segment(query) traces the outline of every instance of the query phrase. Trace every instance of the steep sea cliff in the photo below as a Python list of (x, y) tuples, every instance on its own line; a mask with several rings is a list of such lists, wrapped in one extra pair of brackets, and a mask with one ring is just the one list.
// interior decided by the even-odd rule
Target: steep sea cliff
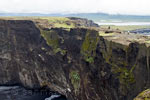
[(0, 85), (19, 85), (29, 89), (40, 89), (46, 87), (50, 90), (61, 94), (66, 96), (70, 100), (132, 100), (139, 93), (145, 89), (149, 88), (150, 78), (150, 72), (149, 68), (150, 64), (150, 47), (143, 43), (134, 42), (132, 41), (128, 44), (121, 43), (110, 39), (100, 36), (98, 31), (94, 29), (86, 28), (72, 28), (68, 29), (60, 28), (53, 28), (41, 27), (33, 21), (27, 20), (0, 20)]

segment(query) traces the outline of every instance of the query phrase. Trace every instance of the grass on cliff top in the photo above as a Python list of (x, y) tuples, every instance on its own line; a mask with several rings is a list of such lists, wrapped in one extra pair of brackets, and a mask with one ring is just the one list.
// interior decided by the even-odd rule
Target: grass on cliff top
[(139, 29), (150, 28), (150, 26), (146, 25), (131, 25), (123, 26), (109, 25), (102, 25), (101, 28), (108, 28), (110, 26), (111, 29), (118, 29), (122, 31), (129, 31)]
[(15, 17), (0, 17), (0, 19), (4, 19), (11, 20), (9, 19), (14, 20), (27, 20), (32, 19), (30, 20), (39, 19), (43, 19), (48, 20), (49, 24), (56, 28), (74, 28), (75, 27), (75, 23), (73, 21), (66, 17), (35, 17), (37, 16), (33, 17), (19, 17), (15, 16), (17, 17), (13, 16)]
[(70, 19), (65, 17), (38, 17), (41, 19), (46, 19), (51, 22), (61, 21), (60, 22), (70, 21)]
[(39, 17), (40, 19), (44, 19), (49, 20), (47, 21), (55, 27), (58, 28), (74, 28), (75, 26), (75, 25), (69, 18), (63, 17)]
[(150, 40), (144, 42), (149, 43), (150, 43)]

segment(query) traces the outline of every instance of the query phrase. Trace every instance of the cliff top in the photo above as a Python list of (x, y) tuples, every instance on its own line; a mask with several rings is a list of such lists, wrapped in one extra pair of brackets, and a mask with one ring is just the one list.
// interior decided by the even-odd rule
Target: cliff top
[(110, 41), (116, 42), (121, 44), (128, 45), (133, 42), (137, 42), (141, 44), (145, 43), (147, 45), (145, 46), (150, 46), (150, 37), (145, 35), (132, 33), (128, 32), (120, 31), (121, 32), (116, 31), (112, 31), (106, 30), (108, 31), (99, 31), (99, 35), (104, 37), (106, 39)]
[(46, 28), (68, 28), (83, 27), (81, 28), (90, 27), (99, 27), (99, 25), (95, 23), (91, 20), (86, 19), (84, 18), (68, 17), (0, 17), (0, 19), (5, 20), (31, 20), (43, 27)]
[[(91, 20), (86, 19), (82, 18), (70, 17), (0, 17), (1, 20), (31, 20), (39, 26), (39, 27), (44, 28), (49, 28), (47, 29), (56, 28), (62, 28), (66, 29), (75, 28), (86, 28), (93, 29), (99, 31), (99, 36), (103, 36), (106, 39), (110, 41), (116, 42), (124, 45), (128, 45), (133, 42), (144, 43), (148, 46), (150, 46), (150, 37), (145, 35), (131, 33), (126, 31), (124, 31), (121, 29), (117, 29), (105, 27), (101, 27), (97, 24), (95, 23)], [(135, 25), (134, 28), (136, 27)], [(139, 29), (139, 26), (138, 27)]]

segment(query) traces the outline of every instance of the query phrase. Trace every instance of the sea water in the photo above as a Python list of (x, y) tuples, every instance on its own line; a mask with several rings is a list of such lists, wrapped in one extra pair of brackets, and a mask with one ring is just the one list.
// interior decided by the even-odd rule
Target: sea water
[(43, 93), (42, 91), (42, 93), (29, 90), (26, 89), (22, 87), (18, 86), (0, 86), (0, 100), (65, 100), (67, 99), (61, 96), (61, 95), (55, 94), (51, 95), (53, 94)]
[[(102, 25), (109, 25), (112, 26), (110, 25), (119, 26), (150, 26), (150, 22), (130, 22), (116, 21), (110, 21), (112, 22), (104, 21), (99, 21), (101, 22), (96, 22), (97, 24), (101, 26)], [(145, 35), (150, 36), (150, 28), (145, 29), (147, 28), (142, 28), (144, 29), (140, 29), (129, 31), (132, 33), (142, 34)]]
[(150, 22), (96, 22), (97, 24), (102, 25), (111, 25), (122, 26), (135, 25), (139, 25), (137, 26), (144, 25), (150, 25)]

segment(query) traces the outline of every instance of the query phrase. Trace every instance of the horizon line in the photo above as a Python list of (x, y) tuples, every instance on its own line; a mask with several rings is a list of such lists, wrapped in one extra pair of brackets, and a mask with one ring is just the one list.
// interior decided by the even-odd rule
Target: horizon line
[(34, 12), (24, 12), (26, 13), (22, 12), (15, 12), (17, 13), (11, 12), (0, 12), (0, 17), (2, 13), (3, 14), (34, 14), (47, 15), (70, 15), (83, 14), (101, 14), (108, 15), (112, 16), (110, 15), (114, 16), (112, 15), (117, 16), (117, 15), (120, 16), (149, 16), (150, 18), (150, 15), (148, 14), (124, 14), (116, 13), (112, 14), (114, 13), (109, 14), (111, 13), (97, 12), (92, 12), (86, 13), (88, 12), (78, 13), (48, 13)]

